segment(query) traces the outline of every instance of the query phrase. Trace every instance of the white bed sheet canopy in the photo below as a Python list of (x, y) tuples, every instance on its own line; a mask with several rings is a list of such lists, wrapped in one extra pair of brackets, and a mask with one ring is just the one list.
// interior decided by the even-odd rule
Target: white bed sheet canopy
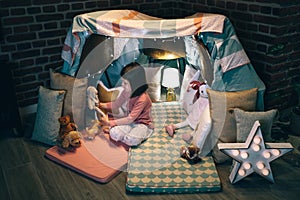
[[(62, 53), (62, 57), (64, 61), (62, 72), (74, 76), (84, 76), (87, 74), (93, 74), (101, 72), (118, 59), (119, 66), (126, 64), (130, 60), (135, 60), (142, 52), (141, 50), (145, 48), (152, 48), (157, 45), (156, 41), (160, 41), (159, 49), (170, 50), (168, 45), (160, 42), (173, 43), (172, 51), (177, 48), (175, 44), (183, 42), (184, 50), (176, 49), (179, 51), (185, 51), (185, 58), (187, 63), (201, 70), (202, 78), (208, 82), (212, 89), (223, 91), (236, 91), (248, 89), (256, 87), (259, 91), (257, 106), (258, 111), (264, 109), (263, 95), (266, 87), (257, 75), (236, 35), (233, 27), (229, 19), (223, 15), (207, 13), (198, 13), (184, 18), (176, 19), (164, 19), (146, 15), (134, 10), (107, 10), (87, 13), (74, 17), (72, 25), (67, 35)], [(92, 35), (99, 35), (104, 37), (95, 45), (82, 57), (83, 53), (88, 48), (86, 44)], [(144, 40), (148, 39), (153, 40), (152, 46), (145, 46)], [(198, 43), (200, 39), (206, 48), (204, 48)]]

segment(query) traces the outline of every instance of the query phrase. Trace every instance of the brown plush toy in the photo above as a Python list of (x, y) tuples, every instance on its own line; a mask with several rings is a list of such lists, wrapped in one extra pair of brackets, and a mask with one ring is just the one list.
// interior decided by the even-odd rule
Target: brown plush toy
[(81, 146), (81, 142), (80, 140), (81, 136), (80, 132), (76, 131), (71, 131), (66, 135), (65, 136), (62, 142), (62, 147), (66, 149), (69, 148), (74, 148), (79, 147)]
[(58, 120), (60, 124), (59, 134), (59, 138), (63, 140), (66, 135), (71, 131), (77, 131), (77, 127), (75, 123), (71, 122), (71, 118), (70, 115), (67, 115), (60, 117)]
[(192, 145), (187, 147), (185, 146), (181, 147), (180, 150), (180, 156), (188, 161), (189, 163), (194, 164), (202, 160), (199, 156), (200, 149), (199, 148)]

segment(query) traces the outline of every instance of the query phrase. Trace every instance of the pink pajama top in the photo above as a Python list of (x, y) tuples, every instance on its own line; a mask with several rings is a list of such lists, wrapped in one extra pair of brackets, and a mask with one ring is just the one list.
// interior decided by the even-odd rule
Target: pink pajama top
[(151, 113), (152, 102), (148, 94), (145, 92), (138, 96), (130, 98), (130, 94), (127, 93), (123, 91), (120, 95), (118, 99), (115, 100), (117, 101), (107, 103), (107, 107), (114, 110), (120, 108), (127, 101), (128, 101), (127, 105), (128, 115), (124, 117), (116, 119), (111, 120), (109, 121), (111, 128), (112, 126), (121, 125), (126, 125), (134, 123), (137, 124), (144, 124), (148, 126), (149, 128), (153, 128), (154, 127), (152, 122)]

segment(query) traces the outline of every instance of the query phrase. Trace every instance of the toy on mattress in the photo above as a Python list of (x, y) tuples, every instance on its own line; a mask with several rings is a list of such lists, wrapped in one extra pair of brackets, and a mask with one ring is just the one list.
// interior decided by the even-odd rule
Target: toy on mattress
[(153, 103), (152, 114), (155, 125), (154, 131), (151, 137), (139, 146), (135, 148), (131, 148), (129, 152), (128, 165), (128, 173), (126, 185), (126, 191), (131, 192), (158, 193), (185, 193), (202, 192), (219, 191), (221, 188), (220, 180), (212, 157), (210, 156), (203, 157), (197, 163), (191, 163), (186, 159), (181, 157), (179, 148), (187, 144), (182, 138), (182, 134), (193, 130), (189, 127), (183, 127), (182, 129), (178, 129), (174, 137), (170, 137), (165, 130), (164, 125), (172, 123), (177, 123), (185, 119), (186, 115), (185, 111), (182, 108), (180, 102), (163, 102), (161, 103)]
[(88, 140), (82, 139), (80, 147), (76, 148), (76, 151), (69, 151), (65, 149), (58, 146), (53, 146), (47, 150), (45, 156), (49, 159), (78, 173), (93, 180), (101, 183), (105, 183), (110, 181), (122, 171), (126, 169), (128, 151), (127, 147), (121, 144), (116, 144), (111, 142), (107, 134), (101, 134), (94, 138), (94, 140)]
[[(52, 147), (47, 150), (45, 156), (51, 160), (57, 163), (75, 171), (98, 182), (105, 183), (109, 181), (122, 171), (126, 169), (128, 151), (128, 147), (119, 143), (113, 143), (110, 139), (108, 134), (103, 133), (103, 128), (98, 120), (94, 120), (93, 125), (79, 132), (75, 123), (70, 121), (70, 116), (66, 115), (59, 118), (60, 125), (59, 136), (57, 141), (57, 145)], [(100, 114), (104, 116), (104, 113)]]

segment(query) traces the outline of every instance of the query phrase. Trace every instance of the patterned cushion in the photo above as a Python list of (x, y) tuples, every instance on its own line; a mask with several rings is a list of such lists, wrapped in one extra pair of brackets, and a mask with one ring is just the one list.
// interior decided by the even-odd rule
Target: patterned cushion
[(37, 141), (50, 145), (55, 145), (59, 130), (60, 125), (57, 119), (61, 116), (62, 110), (63, 102), (65, 95), (65, 90), (52, 90), (39, 86), (39, 95), (38, 99), (37, 112), (34, 127), (31, 139)]

